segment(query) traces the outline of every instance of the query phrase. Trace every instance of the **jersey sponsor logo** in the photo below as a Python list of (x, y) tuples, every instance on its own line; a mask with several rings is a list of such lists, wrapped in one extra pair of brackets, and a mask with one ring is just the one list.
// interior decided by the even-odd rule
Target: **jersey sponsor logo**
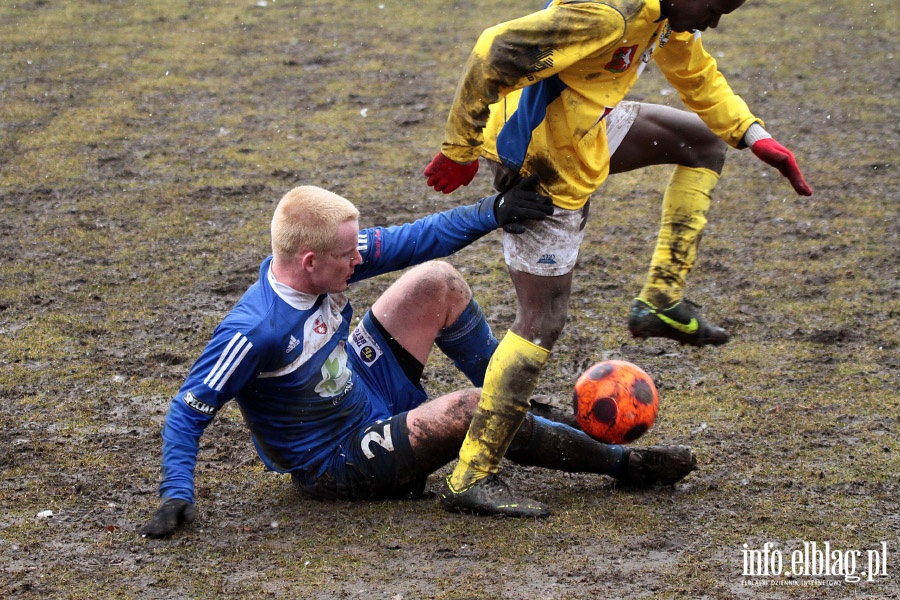
[(664, 47), (668, 42), (671, 35), (673, 31), (669, 23), (667, 22), (664, 27), (662, 32), (659, 38), (659, 44), (658, 44), (660, 48)]
[(322, 381), (315, 387), (315, 391), (323, 397), (328, 397), (337, 395), (345, 389), (352, 373), (347, 367), (347, 355), (345, 349), (345, 345), (342, 340), (334, 349), (329, 356), (324, 362), (321, 368)]
[(215, 407), (196, 398), (190, 390), (184, 395), (183, 400), (187, 406), (205, 415), (211, 415), (215, 413), (216, 409)]
[(620, 73), (626, 71), (633, 63), (638, 46), (636, 45), (626, 47), (619, 47), (614, 53), (612, 60), (606, 64), (604, 68), (609, 71), (615, 73)]
[(544, 254), (538, 259), (537, 264), (558, 264), (555, 258), (555, 254)]
[(350, 337), (350, 345), (354, 352), (368, 365), (373, 364), (383, 353), (380, 347), (375, 340), (361, 323), (352, 333)]
[(231, 339), (223, 352), (222, 352), (213, 368), (202, 383), (217, 391), (221, 391), (225, 384), (229, 378), (252, 347), (254, 345), (242, 334), (238, 331)]
[(335, 396), (332, 400), (332, 405), (337, 406), (349, 395), (352, 390), (354, 386), (354, 381), (351, 377), (347, 382), (344, 389), (339, 396)]
[[(380, 446), (389, 452), (393, 452), (394, 448), (391, 431), (390, 423), (379, 421), (371, 426), (361, 440), (361, 449), (366, 457), (372, 459), (375, 455), (370, 446), (374, 443)], [(374, 430), (381, 424), (381, 433)]]
[(370, 345), (361, 347), (358, 351), (358, 353), (361, 359), (368, 364), (370, 364), (376, 360), (378, 356), (376, 348)]
[(290, 338), (289, 343), (285, 351), (286, 354), (291, 352), (300, 344), (300, 340), (295, 337), (296, 336), (291, 335)]

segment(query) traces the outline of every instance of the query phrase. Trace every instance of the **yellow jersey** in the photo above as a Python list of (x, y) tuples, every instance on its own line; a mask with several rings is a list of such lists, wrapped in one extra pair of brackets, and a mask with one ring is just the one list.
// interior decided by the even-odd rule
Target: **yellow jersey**
[(449, 115), (442, 151), (449, 159), (465, 164), (482, 156), (508, 166), (524, 176), (538, 173), (543, 191), (551, 196), (558, 207), (580, 209), (609, 175), (609, 159), (604, 118), (626, 95), (652, 57), (687, 107), (697, 113), (710, 129), (733, 147), (739, 146), (747, 128), (757, 119), (719, 71), (715, 59), (703, 49), (699, 33), (673, 33), (661, 11), (659, 0), (553, 0), (541, 11), (487, 29), (479, 37), (460, 80)]

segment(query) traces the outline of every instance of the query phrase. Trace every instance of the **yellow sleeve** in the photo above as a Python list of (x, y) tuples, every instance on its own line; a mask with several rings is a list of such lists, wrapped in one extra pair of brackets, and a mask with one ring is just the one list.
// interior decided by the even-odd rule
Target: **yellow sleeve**
[(714, 133), (733, 147), (740, 147), (745, 132), (753, 122), (763, 122), (752, 114), (745, 101), (733, 91), (724, 76), (718, 69), (715, 59), (703, 49), (699, 34), (685, 33), (673, 33), (666, 42), (654, 54), (654, 59), (669, 82), (678, 92), (685, 105), (699, 116)]
[(586, 57), (606, 51), (620, 40), (625, 30), (624, 15), (608, 5), (594, 2), (568, 3), (562, 2), (530, 15), (489, 28), (480, 35), (459, 81), (446, 126), (442, 153), (456, 162), (465, 163), (478, 159), (483, 141), (483, 131), (490, 113), (490, 106), (506, 94), (561, 72)]

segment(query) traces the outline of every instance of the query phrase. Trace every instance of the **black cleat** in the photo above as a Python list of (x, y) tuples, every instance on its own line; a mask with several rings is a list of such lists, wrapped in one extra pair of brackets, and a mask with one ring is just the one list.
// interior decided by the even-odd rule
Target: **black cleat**
[(525, 518), (542, 518), (550, 515), (550, 509), (542, 504), (526, 497), (517, 495), (497, 474), (491, 474), (477, 482), (467, 489), (459, 492), (454, 491), (449, 482), (449, 476), (445, 480), (439, 493), (440, 501), (443, 508), (451, 512), (458, 512), (489, 516)]
[(658, 309), (644, 300), (636, 299), (632, 303), (627, 325), (634, 338), (663, 337), (694, 346), (722, 345), (730, 341), (730, 335), (723, 329), (709, 323), (699, 315), (698, 305), (688, 300), (682, 300), (663, 310)]
[(627, 486), (645, 488), (658, 487), (675, 484), (697, 468), (697, 459), (690, 447), (682, 445), (661, 445), (642, 448), (631, 448), (627, 461), (627, 472), (619, 481)]

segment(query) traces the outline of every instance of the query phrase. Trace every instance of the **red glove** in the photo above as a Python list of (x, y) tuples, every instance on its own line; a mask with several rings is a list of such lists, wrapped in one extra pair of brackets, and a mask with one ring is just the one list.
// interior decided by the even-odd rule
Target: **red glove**
[(449, 194), (461, 186), (466, 186), (471, 182), (478, 170), (478, 160), (465, 164), (460, 164), (446, 157), (442, 153), (438, 153), (425, 169), (424, 174), (427, 179), (427, 185), (438, 191)]
[(798, 195), (812, 196), (812, 190), (805, 180), (792, 153), (786, 148), (772, 138), (765, 138), (757, 141), (751, 146), (751, 150), (759, 159), (776, 168), (782, 175), (788, 179)]

